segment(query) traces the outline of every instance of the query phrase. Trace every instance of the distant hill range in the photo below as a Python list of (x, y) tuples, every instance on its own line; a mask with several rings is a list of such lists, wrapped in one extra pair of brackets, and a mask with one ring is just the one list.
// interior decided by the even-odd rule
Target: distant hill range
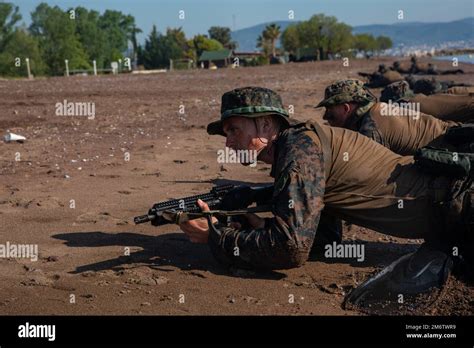
[[(451, 41), (461, 41), (474, 42), (474, 17), (448, 22), (435, 22), (431, 23), (415, 22), (403, 22), (385, 25), (371, 25), (357, 26), (353, 27), (353, 34), (368, 33), (377, 36), (382, 35), (390, 37), (396, 47), (401, 45), (408, 46), (428, 45), (432, 46)], [(274, 22), (264, 23), (232, 32), (232, 39), (239, 43), (238, 51), (255, 51), (257, 38), (268, 24), (275, 23), (281, 27), (281, 31), (285, 30), (288, 25), (296, 23), (294, 21), (276, 21)]]

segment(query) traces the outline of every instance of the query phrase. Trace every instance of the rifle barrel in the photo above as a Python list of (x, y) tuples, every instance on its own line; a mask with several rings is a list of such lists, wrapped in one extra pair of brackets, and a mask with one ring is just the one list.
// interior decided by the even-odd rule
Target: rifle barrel
[(140, 216), (134, 217), (134, 223), (137, 224), (145, 223), (150, 221), (155, 217), (147, 214), (146, 215), (142, 215)]

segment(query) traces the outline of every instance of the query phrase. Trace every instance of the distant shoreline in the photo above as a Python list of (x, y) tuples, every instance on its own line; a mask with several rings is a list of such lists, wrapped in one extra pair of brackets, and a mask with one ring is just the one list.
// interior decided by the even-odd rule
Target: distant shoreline
[(453, 58), (457, 58), (459, 63), (465, 63), (474, 64), (474, 54), (460, 54), (462, 55), (458, 55), (438, 56), (433, 56), (432, 58), (436, 60), (447, 60), (451, 61)]

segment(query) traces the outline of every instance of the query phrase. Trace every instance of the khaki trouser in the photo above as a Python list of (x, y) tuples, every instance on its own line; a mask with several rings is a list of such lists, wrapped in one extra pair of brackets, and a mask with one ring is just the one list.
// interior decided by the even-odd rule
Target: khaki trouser
[(418, 94), (408, 100), (410, 102), (419, 103), (421, 113), (423, 113), (431, 115), (442, 120), (449, 120), (459, 122), (474, 122), (474, 96), (449, 94), (435, 94), (427, 96), (422, 94)]

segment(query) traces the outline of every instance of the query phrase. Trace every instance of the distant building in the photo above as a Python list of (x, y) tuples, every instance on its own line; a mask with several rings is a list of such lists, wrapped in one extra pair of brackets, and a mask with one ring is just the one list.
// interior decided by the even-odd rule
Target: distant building
[(257, 66), (261, 64), (262, 63), (259, 59), (264, 58), (264, 54), (261, 52), (256, 51), (258, 52), (234, 52), (234, 58), (238, 58), (238, 62), (239, 66)]
[(232, 63), (233, 51), (226, 49), (211, 51), (204, 51), (201, 55), (198, 60), (202, 67), (209, 69), (210, 68), (219, 68), (226, 67)]

